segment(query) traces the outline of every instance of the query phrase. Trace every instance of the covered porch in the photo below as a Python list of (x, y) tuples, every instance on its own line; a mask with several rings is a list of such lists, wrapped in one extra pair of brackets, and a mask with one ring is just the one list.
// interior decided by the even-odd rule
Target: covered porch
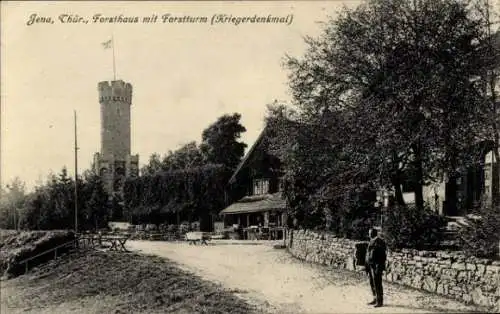
[(283, 230), (286, 220), (286, 214), (284, 210), (286, 207), (286, 202), (282, 199), (280, 193), (271, 194), (252, 196), (247, 196), (232, 204), (219, 213), (223, 219), (225, 228), (233, 228), (239, 231), (240, 235), (243, 239), (283, 239)]

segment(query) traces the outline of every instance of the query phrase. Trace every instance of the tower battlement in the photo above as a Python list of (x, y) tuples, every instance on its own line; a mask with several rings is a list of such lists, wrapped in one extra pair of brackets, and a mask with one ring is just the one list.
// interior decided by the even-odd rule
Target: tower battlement
[(132, 93), (132, 85), (121, 80), (115, 81), (103, 81), (98, 83), (99, 102), (114, 101), (119, 101), (124, 102), (131, 105)]

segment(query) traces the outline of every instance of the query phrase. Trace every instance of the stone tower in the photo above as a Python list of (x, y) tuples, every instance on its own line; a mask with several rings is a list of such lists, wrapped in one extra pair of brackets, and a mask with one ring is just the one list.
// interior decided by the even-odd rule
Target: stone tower
[(104, 81), (99, 83), (98, 88), (101, 119), (101, 152), (95, 154), (94, 159), (95, 170), (101, 177), (105, 185), (107, 191), (111, 197), (122, 193), (123, 183), (126, 177), (134, 176), (138, 176), (138, 155), (131, 155), (131, 117), (132, 85), (121, 80), (111, 81), (112, 82)]

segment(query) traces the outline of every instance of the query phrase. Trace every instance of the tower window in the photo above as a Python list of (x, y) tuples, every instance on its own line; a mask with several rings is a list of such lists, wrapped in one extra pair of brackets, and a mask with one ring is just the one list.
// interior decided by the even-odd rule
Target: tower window
[(117, 174), (115, 175), (121, 176), (125, 176), (125, 169), (120, 167), (121, 168), (116, 168), (115, 173)]
[(100, 172), (100, 176), (105, 176), (107, 173), (107, 169), (105, 168), (101, 168)]

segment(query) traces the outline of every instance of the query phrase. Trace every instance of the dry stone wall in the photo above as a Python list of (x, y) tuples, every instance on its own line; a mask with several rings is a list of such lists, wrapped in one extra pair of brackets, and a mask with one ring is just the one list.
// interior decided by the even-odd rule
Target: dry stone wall
[[(461, 252), (441, 251), (421, 251), (404, 249), (398, 252), (392, 251), (388, 252), (387, 269), (383, 276), (385, 280), (453, 298), (469, 304), (475, 304), (491, 308), (500, 313), (500, 261), (465, 257)], [(286, 236), (286, 245), (289, 252), (294, 256), (304, 261), (357, 271), (365, 271), (363, 266), (355, 266), (355, 245), (358, 241), (339, 238), (332, 235), (306, 230), (288, 230)]]

